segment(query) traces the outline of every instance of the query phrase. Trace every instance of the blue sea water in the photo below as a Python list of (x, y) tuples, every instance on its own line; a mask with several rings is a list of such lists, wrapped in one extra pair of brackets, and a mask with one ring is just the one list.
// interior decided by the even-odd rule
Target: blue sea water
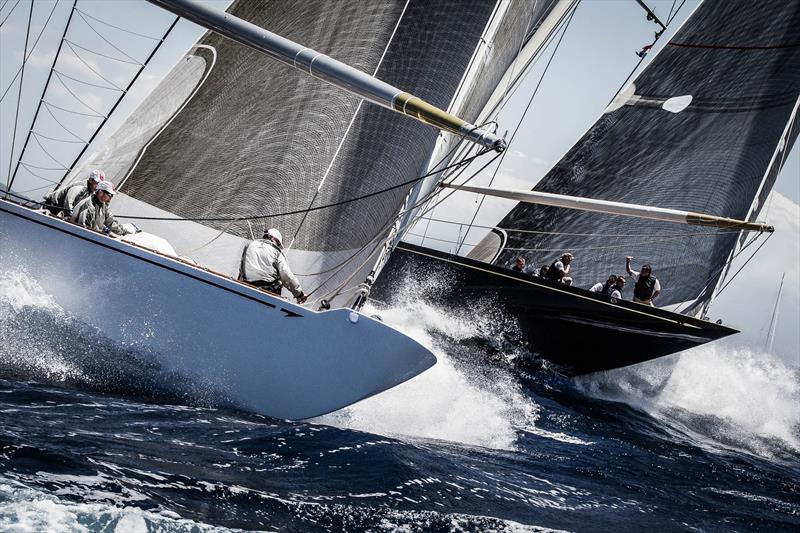
[(443, 310), (418, 298), (379, 311), (385, 320), (435, 349), (440, 363), (410, 382), (339, 412), (306, 422), (288, 422), (239, 411), (215, 395), (138, 362), (128, 350), (103, 338), (95, 329), (72, 318), (21, 272), (0, 276), (0, 531), (218, 531), (241, 530), (292, 531), (686, 531), (796, 531), (800, 525), (800, 388), (798, 373), (766, 355), (712, 345), (631, 368), (575, 379), (564, 378), (545, 365), (518, 364), (529, 354), (514, 341), (513, 324), (478, 304), (462, 310)]

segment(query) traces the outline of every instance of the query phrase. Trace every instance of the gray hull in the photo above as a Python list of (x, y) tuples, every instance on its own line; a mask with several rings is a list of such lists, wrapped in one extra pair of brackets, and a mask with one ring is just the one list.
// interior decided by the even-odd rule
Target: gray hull
[(0, 200), (0, 269), (22, 270), (37, 282), (67, 313), (93, 326), (112, 341), (130, 343), (132, 339), (147, 347), (147, 353), (165, 370), (205, 384), (243, 408), (278, 418), (303, 419), (331, 412), (402, 383), (435, 364), (436, 359), (428, 349), (395, 329), (364, 315), (351, 316), (351, 310), (341, 309), (318, 313), (254, 289), (226, 277), (168, 258), (22, 207)]

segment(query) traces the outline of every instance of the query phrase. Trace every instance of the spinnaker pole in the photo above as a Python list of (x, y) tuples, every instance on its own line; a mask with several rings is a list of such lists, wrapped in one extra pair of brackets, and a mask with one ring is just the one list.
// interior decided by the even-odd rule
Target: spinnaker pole
[(545, 205), (580, 210), (650, 219), (691, 225), (708, 226), (746, 231), (773, 232), (775, 227), (765, 224), (679, 210), (609, 201), (548, 193), (543, 192), (461, 185), (442, 183), (441, 187), (505, 198), (527, 203)]
[(321, 80), (343, 89), (378, 105), (409, 116), (440, 129), (456, 134), (485, 147), (499, 151), (505, 150), (505, 140), (486, 130), (482, 129), (428, 103), (421, 99), (328, 56), (287, 39), (225, 12), (202, 4), (195, 0), (148, 0), (149, 2), (228, 38), (262, 52), (273, 58)]

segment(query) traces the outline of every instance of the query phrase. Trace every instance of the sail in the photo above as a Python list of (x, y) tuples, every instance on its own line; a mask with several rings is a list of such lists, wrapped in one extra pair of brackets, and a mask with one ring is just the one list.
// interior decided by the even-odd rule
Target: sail
[[(733, 1), (702, 3), (651, 64), (617, 97), (602, 116), (533, 189), (538, 191), (700, 212), (740, 219), (755, 220), (797, 135), (796, 121), (800, 79), (800, 4), (796, 2), (762, 2)], [(518, 255), (527, 255), (529, 263), (548, 264), (569, 249), (576, 257), (571, 274), (576, 285), (586, 287), (624, 270), (625, 255), (634, 256), (634, 264), (651, 263), (663, 289), (659, 305), (681, 304), (679, 310), (687, 313), (708, 301), (740, 234), (730, 230), (701, 230), (640, 219), (518, 203), (498, 225), (509, 236), (495, 264), (511, 267)]]
[[(399, 188), (363, 200), (309, 212), (297, 212), (320, 206), (342, 202), (403, 183), (422, 173), (439, 131), (368, 103), (230, 40), (208, 32), (186, 61), (212, 48), (217, 56), (213, 67), (206, 56), (207, 71), (198, 90), (170, 88), (169, 84), (181, 77), (171, 75), (150, 100), (133, 114), (129, 121), (139, 121), (161, 102), (160, 93), (191, 94), (183, 107), (151, 140), (122, 184), (120, 202), (115, 201), (119, 215), (161, 215), (165, 218), (212, 219), (192, 223), (137, 220), (142, 228), (179, 242), (175, 249), (227, 274), (235, 274), (243, 241), (271, 226), (279, 228), (290, 246), (289, 259), (306, 292), (314, 292), (314, 299), (327, 297), (360, 265), (366, 265), (397, 216), (408, 189)], [(311, 1), (273, 1), (260, 2), (234, 1), (229, 13), (331, 56), (443, 108), (448, 107), (495, 6), (494, 2), (463, 3), (455, 0), (434, 3), (392, 0), (365, 3), (353, 0), (333, 3)], [(238, 217), (289, 212), (294, 214), (237, 221)], [(84, 168), (95, 166), (100, 160), (91, 158)], [(197, 75), (186, 80), (194, 88)], [(112, 150), (103, 159), (118, 157)]]

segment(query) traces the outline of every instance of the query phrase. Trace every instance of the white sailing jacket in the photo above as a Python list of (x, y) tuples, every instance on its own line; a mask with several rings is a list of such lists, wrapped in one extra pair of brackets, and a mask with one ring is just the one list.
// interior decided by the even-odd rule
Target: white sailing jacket
[(108, 204), (95, 200), (95, 195), (91, 195), (80, 202), (74, 207), (70, 221), (98, 231), (103, 231), (106, 229), (111, 232), (120, 235), (124, 235), (128, 233), (115, 219)]
[(285, 257), (284, 253), (268, 240), (258, 239), (248, 244), (242, 259), (242, 272), (246, 281), (260, 281), (273, 282), (279, 279), (286, 288), (296, 297), (303, 293), (299, 282), (292, 272)]

